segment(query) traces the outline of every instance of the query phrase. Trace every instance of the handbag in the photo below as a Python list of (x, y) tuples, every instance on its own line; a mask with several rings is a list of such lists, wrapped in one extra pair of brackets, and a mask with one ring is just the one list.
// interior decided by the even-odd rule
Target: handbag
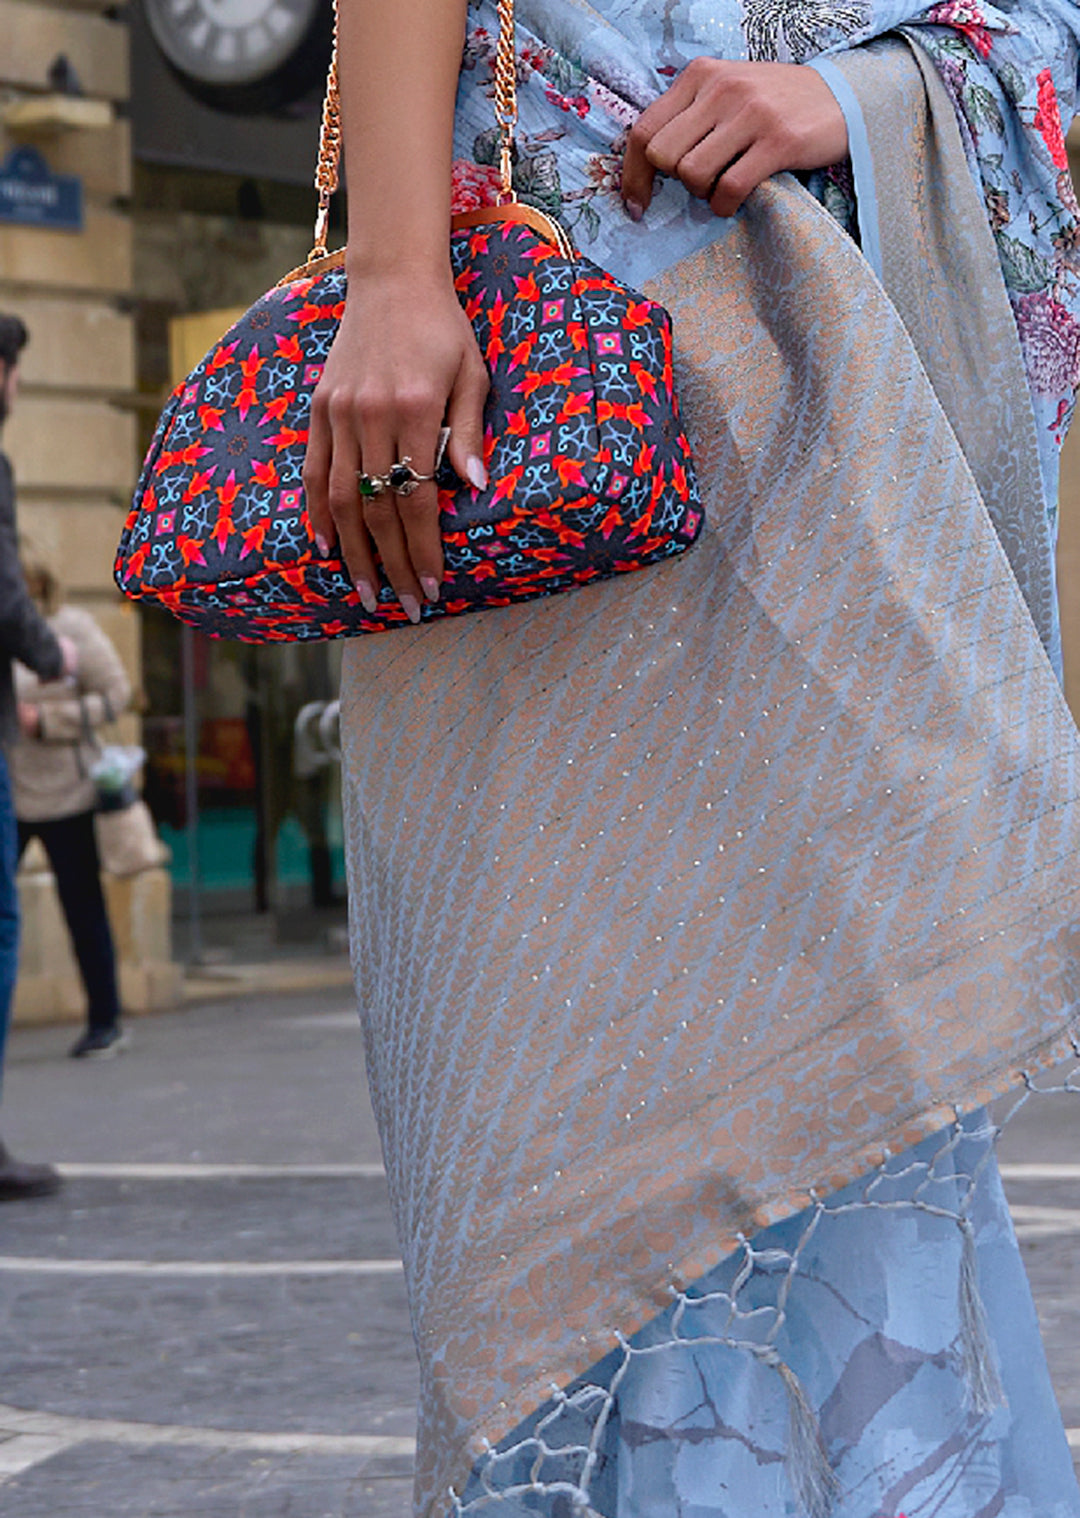
[(94, 825), (101, 867), (105, 873), (117, 877), (126, 877), (164, 866), (170, 858), (169, 848), (160, 838), (148, 806), (141, 798), (137, 797), (121, 809), (100, 810), (95, 814)]
[[(513, 186), (514, 131), (517, 115), (514, 3), (499, 0), (500, 31), (495, 64), (495, 112), (500, 135), (501, 202), (454, 218), (450, 257), (460, 298), (492, 377), (485, 417), (487, 488), (479, 491), (442, 471), (438, 477), (445, 569), (441, 600), (422, 608), (424, 620), (510, 604), (649, 565), (687, 549), (699, 535), (703, 518), (689, 444), (680, 423), (673, 376), (671, 322), (665, 310), (578, 255), (561, 225), (516, 198)], [(333, 638), (412, 625), (383, 577), (375, 611), (365, 611), (340, 554), (320, 555), (307, 514), (301, 478), (312, 396), (345, 307), (344, 251), (326, 252), (330, 202), (338, 182), (341, 140), (336, 37), (320, 134), (315, 243), (308, 261), (255, 303), (172, 394), (162, 414), (140, 476), (116, 560), (116, 580), (125, 595), (160, 605), (206, 634), (255, 642)]]
[[(101, 746), (91, 734), (95, 757), (88, 770), (88, 777), (94, 784), (96, 795), (96, 810), (100, 813), (122, 811), (138, 800), (136, 778), (146, 759), (146, 751), (139, 746), (114, 744)], [(84, 728), (89, 731), (84, 708)]]
[[(83, 694), (79, 694), (83, 743), (76, 750), (76, 761), (80, 771), (93, 783), (96, 797), (94, 828), (101, 869), (107, 874), (118, 877), (130, 876), (164, 865), (170, 857), (169, 849), (159, 836), (150, 810), (137, 791), (136, 778), (146, 758), (145, 750), (135, 745), (101, 744), (89, 719)], [(86, 766), (82, 756), (83, 746), (93, 751), (93, 762)], [(107, 720), (113, 721), (114, 715), (105, 697)]]

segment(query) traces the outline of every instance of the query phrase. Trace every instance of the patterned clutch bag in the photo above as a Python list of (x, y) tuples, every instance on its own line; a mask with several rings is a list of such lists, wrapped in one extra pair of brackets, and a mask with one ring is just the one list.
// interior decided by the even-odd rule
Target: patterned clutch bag
[[(690, 547), (701, 529), (702, 515), (688, 442), (680, 425), (673, 381), (671, 327), (666, 312), (574, 253), (562, 229), (533, 208), (513, 202), (510, 186), (514, 90), (513, 2), (501, 0), (497, 111), (503, 134), (503, 174), (508, 204), (456, 218), (450, 244), (456, 287), (492, 376), (485, 418), (488, 487), (480, 492), (442, 473), (439, 491), (445, 570), (441, 600), (423, 608), (424, 619), (510, 604), (651, 564)], [(159, 604), (207, 634), (256, 642), (340, 637), (411, 625), (385, 580), (375, 612), (365, 611), (341, 558), (320, 556), (307, 515), (301, 481), (311, 400), (345, 306), (344, 253), (325, 253), (329, 200), (336, 186), (339, 135), (335, 59), (328, 88), (319, 166), (320, 210), (312, 259), (256, 303), (170, 396), (146, 458), (118, 551), (115, 578), (126, 595)]]

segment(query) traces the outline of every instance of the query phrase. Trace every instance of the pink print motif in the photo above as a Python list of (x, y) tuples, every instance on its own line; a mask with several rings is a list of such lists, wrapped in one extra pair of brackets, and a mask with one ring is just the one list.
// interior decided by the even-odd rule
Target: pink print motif
[(456, 215), (471, 211), (498, 205), (502, 185), (500, 171), (494, 166), (482, 165), (459, 159), (454, 161), (452, 168), (452, 213)]
[(988, 58), (992, 48), (992, 41), (986, 18), (979, 6), (971, 0), (945, 0), (945, 2), (932, 7), (928, 13), (928, 19), (931, 23), (949, 26), (964, 35), (981, 58)]
[(1056, 168), (1062, 170), (1068, 168), (1068, 159), (1057, 96), (1051, 70), (1045, 67), (1037, 76), (1038, 95), (1036, 112), (1033, 124), (1042, 137)]
[(584, 120), (589, 114), (591, 109), (590, 101), (586, 95), (566, 96), (550, 85), (545, 87), (545, 95), (549, 102), (567, 113), (576, 113), (580, 119)]

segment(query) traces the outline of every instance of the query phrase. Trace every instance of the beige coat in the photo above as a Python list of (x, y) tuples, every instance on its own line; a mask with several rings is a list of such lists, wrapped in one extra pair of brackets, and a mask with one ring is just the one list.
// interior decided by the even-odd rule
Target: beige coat
[(116, 650), (89, 611), (66, 605), (48, 620), (54, 632), (75, 642), (79, 653), (79, 674), (76, 682), (65, 679), (44, 683), (22, 665), (15, 664), (16, 699), (36, 705), (41, 713), (41, 737), (32, 739), (21, 734), (8, 753), (16, 816), (24, 822), (54, 820), (94, 809), (97, 795), (87, 773), (96, 756), (96, 744), (87, 741), (87, 729), (93, 734), (127, 707), (131, 698), (131, 687)]

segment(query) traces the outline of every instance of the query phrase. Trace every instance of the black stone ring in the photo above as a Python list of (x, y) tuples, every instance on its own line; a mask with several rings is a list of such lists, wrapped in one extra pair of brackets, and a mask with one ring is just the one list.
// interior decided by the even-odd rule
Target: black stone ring
[(411, 456), (405, 456), (393, 466), (385, 479), (385, 484), (395, 494), (406, 497), (412, 495), (422, 483), (429, 483), (437, 478), (451, 433), (451, 428), (445, 427), (440, 430), (432, 474), (421, 475), (412, 466)]
[(406, 497), (410, 496), (419, 488), (420, 484), (429, 482), (434, 479), (434, 475), (420, 475), (412, 466), (412, 462), (410, 456), (406, 456), (393, 466), (385, 479), (390, 490), (397, 495)]

